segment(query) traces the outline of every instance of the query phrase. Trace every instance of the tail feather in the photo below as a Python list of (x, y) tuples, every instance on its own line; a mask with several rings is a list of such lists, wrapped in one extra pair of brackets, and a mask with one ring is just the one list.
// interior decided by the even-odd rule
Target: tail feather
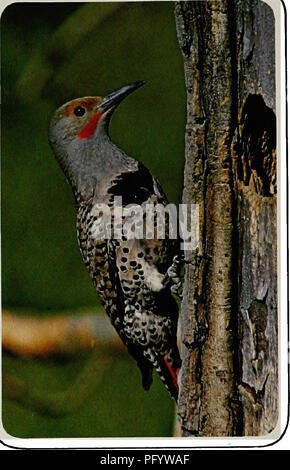
[(154, 364), (153, 364), (161, 379), (173, 399), (174, 398), (177, 402), (179, 393), (178, 380), (178, 374), (181, 367), (174, 367), (169, 361), (166, 357), (159, 357)]
[(178, 392), (179, 392), (179, 388), (177, 379), (180, 368), (176, 369), (173, 369), (173, 368), (170, 364), (166, 358), (167, 357), (162, 358), (164, 359), (165, 364), (169, 371), (171, 375), (173, 384)]
[(142, 385), (144, 389), (144, 390), (148, 391), (149, 390), (153, 380), (152, 377), (153, 368), (151, 364), (147, 361), (138, 361), (137, 364), (141, 372), (142, 376)]
[(156, 368), (156, 370), (158, 373), (161, 379), (171, 396), (177, 402), (178, 398), (179, 390), (177, 382), (177, 374), (174, 370), (169, 364), (165, 357), (164, 357), (159, 363)]

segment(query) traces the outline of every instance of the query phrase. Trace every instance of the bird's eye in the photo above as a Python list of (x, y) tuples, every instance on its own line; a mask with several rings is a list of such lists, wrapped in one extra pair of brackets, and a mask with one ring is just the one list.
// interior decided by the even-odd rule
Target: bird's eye
[(74, 110), (74, 114), (78, 117), (80, 117), (84, 115), (86, 111), (84, 107), (80, 106), (76, 107)]

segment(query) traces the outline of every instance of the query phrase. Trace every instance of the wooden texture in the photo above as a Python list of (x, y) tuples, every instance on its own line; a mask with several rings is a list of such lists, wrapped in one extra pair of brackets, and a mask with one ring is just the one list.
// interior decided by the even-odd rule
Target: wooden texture
[(197, 251), (185, 253), (190, 265), (186, 266), (181, 326), (183, 363), (179, 404), (179, 414), (183, 435), (211, 436), (265, 435), (276, 427), (278, 412), (278, 333), (277, 329), (276, 192), (275, 44), (274, 16), (269, 6), (259, 0), (233, 1), (206, 1), (178, 2), (175, 9), (178, 38), (184, 59), (187, 100), (187, 120), (185, 140), (185, 162), (183, 203), (199, 203), (200, 242)]

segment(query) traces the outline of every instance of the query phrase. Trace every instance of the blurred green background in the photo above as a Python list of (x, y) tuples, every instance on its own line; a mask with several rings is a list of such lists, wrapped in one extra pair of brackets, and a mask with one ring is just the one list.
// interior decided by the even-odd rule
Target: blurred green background
[[(173, 2), (144, 2), (94, 3), (15, 3), (6, 8), (1, 17), (2, 79), (2, 298), (4, 307), (36, 316), (57, 315), (60, 310), (100, 308), (98, 299), (82, 261), (77, 244), (75, 228), (75, 208), (72, 192), (52, 155), (47, 138), (49, 120), (54, 110), (68, 100), (85, 95), (103, 95), (135, 80), (146, 80), (147, 84), (123, 102), (111, 121), (111, 139), (130, 155), (143, 162), (160, 181), (171, 202), (181, 202), (186, 102), (182, 59), (176, 37)], [(101, 382), (88, 399), (76, 410), (63, 417), (46, 416), (23, 406), (4, 394), (2, 421), (7, 432), (18, 437), (64, 437), (171, 436), (174, 417), (174, 405), (157, 376), (150, 392), (144, 392), (141, 385), (140, 374), (133, 360), (123, 354), (107, 368)], [(12, 373), (41, 394), (43, 389), (54, 394), (73, 386), (75, 379), (86, 364), (87, 357), (81, 356), (70, 361), (51, 361), (31, 360), (4, 354), (3, 361), (3, 375)]]

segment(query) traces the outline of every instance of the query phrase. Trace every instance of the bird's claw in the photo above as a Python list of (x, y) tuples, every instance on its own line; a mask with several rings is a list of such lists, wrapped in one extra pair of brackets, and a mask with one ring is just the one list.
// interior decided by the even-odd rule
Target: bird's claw
[(180, 298), (182, 298), (182, 291), (183, 283), (181, 279), (181, 270), (183, 265), (185, 261), (183, 255), (177, 255), (175, 256), (174, 256), (172, 265), (169, 267), (164, 277), (163, 282), (164, 286), (170, 285), (170, 288), (171, 292)]
[(183, 295), (182, 297), (183, 284), (180, 280), (178, 283), (174, 284), (170, 287), (171, 292), (175, 295), (182, 299)]

